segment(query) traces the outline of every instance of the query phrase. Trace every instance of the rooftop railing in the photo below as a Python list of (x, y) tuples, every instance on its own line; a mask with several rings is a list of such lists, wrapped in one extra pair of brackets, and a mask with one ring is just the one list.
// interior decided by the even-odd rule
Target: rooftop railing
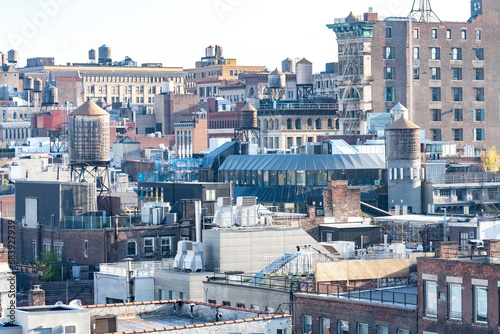
[(303, 293), (329, 296), (339, 298), (354, 300), (374, 302), (385, 303), (396, 305), (398, 305), (417, 307), (417, 292), (401, 291), (396, 291), (410, 288), (414, 288), (414, 286), (395, 287), (376, 289), (368, 289), (328, 283), (317, 283), (313, 281), (301, 281), (300, 283), (298, 292)]

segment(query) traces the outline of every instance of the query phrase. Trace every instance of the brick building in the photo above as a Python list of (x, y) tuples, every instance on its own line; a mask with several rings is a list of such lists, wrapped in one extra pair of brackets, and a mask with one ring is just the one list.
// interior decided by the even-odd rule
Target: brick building
[[(18, 262), (33, 261), (40, 257), (43, 252), (50, 251), (55, 251), (60, 261), (97, 266), (101, 263), (113, 262), (129, 257), (136, 261), (151, 261), (174, 257), (177, 249), (177, 242), (182, 238), (191, 240), (194, 236), (193, 225), (187, 222), (182, 225), (128, 226), (128, 220), (125, 216), (120, 222), (117, 232), (117, 251), (115, 259), (115, 228), (106, 227), (89, 229), (81, 228), (76, 224), (67, 228), (58, 229), (49, 227), (28, 228), (16, 222), (16, 258)], [(3, 237), (5, 241), (8, 237), (8, 221), (3, 219)]]
[[(496, 116), (499, 100), (497, 88), (500, 83), (498, 49), (498, 34), (500, 10), (500, 2), (493, 0), (472, 0), (471, 18), (464, 22), (414, 21), (409, 35), (408, 20), (397, 18), (379, 19), (377, 13), (366, 13), (358, 18), (351, 14), (346, 18), (338, 19), (328, 27), (336, 33), (338, 43), (340, 104), (340, 130), (344, 133), (365, 132), (366, 111), (388, 112), (398, 101), (412, 109), (412, 120), (425, 131), (425, 138), (437, 141), (452, 141), (460, 149), (467, 145), (473, 145), (477, 152), (494, 145), (500, 140), (500, 134), (496, 130), (500, 124)], [(408, 86), (413, 88), (413, 107), (410, 102)], [(410, 60), (413, 67), (409, 73)]]
[(459, 251), (457, 242), (446, 242), (438, 245), (435, 258), (418, 258), (418, 293), (419, 297), (418, 314), (418, 326), (421, 332), (429, 334), (440, 333), (497, 333), (500, 321), (499, 314), (499, 295), (498, 290), (500, 274), (500, 240), (484, 240), (484, 252)]

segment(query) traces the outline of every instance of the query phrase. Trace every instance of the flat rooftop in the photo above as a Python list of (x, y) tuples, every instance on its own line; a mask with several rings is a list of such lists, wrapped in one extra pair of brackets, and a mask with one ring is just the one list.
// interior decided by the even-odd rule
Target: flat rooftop
[(265, 321), (273, 319), (292, 317), (286, 314), (271, 315), (267, 312), (193, 301), (177, 299), (173, 300), (111, 304), (89, 305), (81, 307), (90, 310), (90, 316), (103, 316), (116, 315), (118, 322), (118, 332), (127, 333), (145, 333), (192, 328), (208, 327), (227, 324), (257, 321)]

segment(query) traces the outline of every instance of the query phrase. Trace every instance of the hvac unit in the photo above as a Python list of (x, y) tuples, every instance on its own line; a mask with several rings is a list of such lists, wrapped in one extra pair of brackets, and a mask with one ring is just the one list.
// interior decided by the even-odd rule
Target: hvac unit
[(179, 241), (178, 244), (177, 253), (174, 260), (173, 267), (178, 270), (195, 272), (203, 270), (203, 244), (199, 242), (187, 241)]
[(225, 228), (231, 227), (233, 224), (233, 219), (234, 215), (233, 212), (232, 199), (228, 197), (219, 197), (215, 205), (214, 224), (220, 227)]
[(244, 197), (242, 196), (237, 198), (237, 202), (235, 216), (235, 224), (239, 226), (246, 227), (256, 226), (258, 218), (257, 213), (257, 197)]

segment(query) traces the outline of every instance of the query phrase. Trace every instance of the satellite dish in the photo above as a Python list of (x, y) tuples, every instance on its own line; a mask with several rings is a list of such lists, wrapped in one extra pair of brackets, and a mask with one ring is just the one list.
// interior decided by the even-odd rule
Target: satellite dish
[(82, 305), (82, 304), (81, 300), (77, 299), (73, 300), (69, 303), (69, 306), (77, 307), (81, 307)]

